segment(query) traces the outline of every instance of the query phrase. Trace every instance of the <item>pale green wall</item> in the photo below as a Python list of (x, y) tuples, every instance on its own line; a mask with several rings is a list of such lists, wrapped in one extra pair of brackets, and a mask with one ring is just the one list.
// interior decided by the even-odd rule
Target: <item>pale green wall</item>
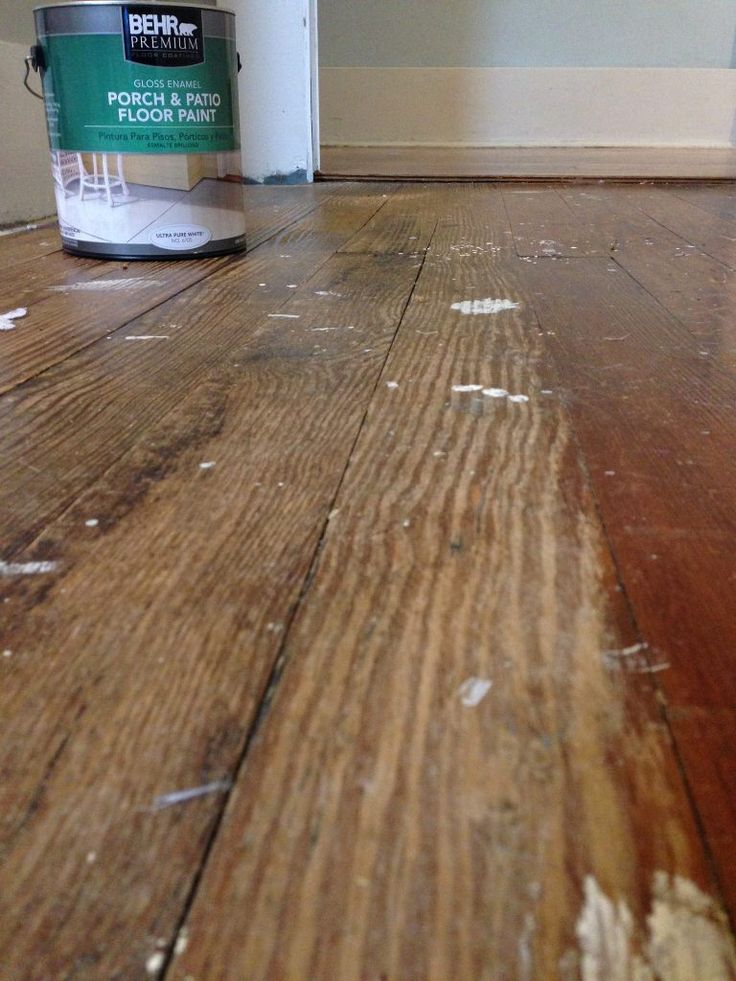
[(736, 0), (319, 0), (320, 62), (325, 67), (536, 67), (548, 66), (595, 67), (687, 67), (720, 68), (736, 67)]

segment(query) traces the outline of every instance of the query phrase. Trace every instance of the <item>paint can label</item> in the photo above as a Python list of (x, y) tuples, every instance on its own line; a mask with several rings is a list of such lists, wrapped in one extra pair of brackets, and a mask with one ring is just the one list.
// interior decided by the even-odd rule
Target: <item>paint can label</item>
[(210, 254), (244, 247), (244, 232), (237, 97), (237, 58), (233, 15), (215, 8), (161, 4), (82, 4), (37, 9), (37, 28), (46, 66), (43, 83), (54, 179), (62, 238), (74, 250), (119, 256), (188, 254)]

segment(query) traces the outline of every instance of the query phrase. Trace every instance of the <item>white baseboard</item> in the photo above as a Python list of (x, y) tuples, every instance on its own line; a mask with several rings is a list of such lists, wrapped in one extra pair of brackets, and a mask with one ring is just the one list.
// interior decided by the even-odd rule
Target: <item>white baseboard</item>
[(645, 146), (728, 147), (736, 143), (736, 71), (724, 69), (612, 68), (324, 68), (320, 70), (321, 143), (330, 145), (539, 146)]

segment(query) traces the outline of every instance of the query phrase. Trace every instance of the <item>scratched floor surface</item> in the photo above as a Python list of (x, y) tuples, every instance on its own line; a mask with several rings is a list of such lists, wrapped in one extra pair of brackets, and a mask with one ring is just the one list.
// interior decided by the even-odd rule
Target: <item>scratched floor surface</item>
[(736, 976), (736, 618), (736, 188), (727, 184), (616, 185), (593, 182), (573, 185), (357, 183), (246, 189), (250, 251), (244, 256), (174, 262), (109, 263), (62, 254), (53, 226), (0, 239), (0, 341), (0, 975), (2, 981), (160, 978), (241, 981), (728, 981)]

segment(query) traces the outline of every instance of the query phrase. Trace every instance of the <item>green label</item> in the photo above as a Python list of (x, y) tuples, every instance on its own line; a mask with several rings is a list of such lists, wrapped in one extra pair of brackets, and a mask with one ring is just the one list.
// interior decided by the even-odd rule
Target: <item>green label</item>
[(185, 67), (153, 67), (126, 61), (122, 35), (91, 35), (52, 35), (41, 38), (47, 67), (44, 79), (44, 95), (51, 148), (55, 150), (114, 152), (153, 154), (219, 152), (240, 149), (236, 84), (237, 58), (234, 40), (205, 36), (205, 59), (203, 63)]

